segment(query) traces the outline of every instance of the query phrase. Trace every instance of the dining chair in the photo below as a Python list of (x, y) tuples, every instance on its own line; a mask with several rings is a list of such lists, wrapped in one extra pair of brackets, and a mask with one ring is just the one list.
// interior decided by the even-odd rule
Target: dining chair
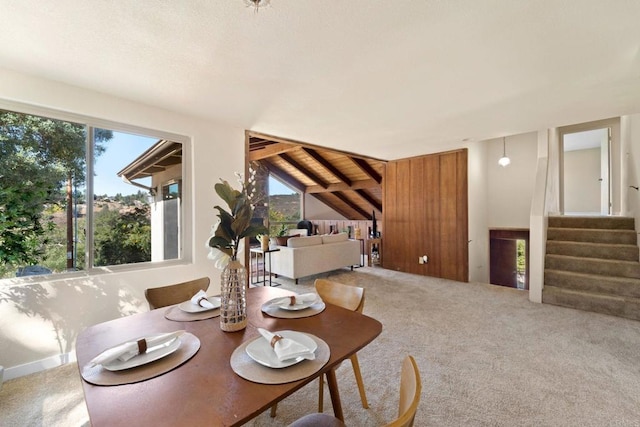
[[(419, 370), (414, 358), (410, 355), (405, 357), (402, 365), (400, 383), (398, 417), (383, 427), (413, 427), (414, 421), (421, 395), (422, 387)], [(307, 415), (293, 422), (289, 427), (336, 426), (345, 426), (343, 422), (327, 414), (319, 413)]]
[(168, 286), (150, 288), (145, 289), (145, 297), (151, 310), (180, 303), (188, 300), (194, 295), (201, 290), (205, 291), (209, 288), (210, 280), (208, 276)]
[[(332, 304), (353, 311), (362, 313), (365, 300), (365, 288), (348, 285), (325, 279), (316, 279), (314, 283), (317, 292), (324, 302)], [(362, 403), (363, 408), (369, 408), (358, 361), (357, 354), (353, 354), (350, 358)], [(319, 387), (318, 412), (322, 413), (324, 405), (324, 375), (319, 376)], [(272, 406), (271, 411), (271, 417), (275, 417), (277, 408), (277, 404)]]

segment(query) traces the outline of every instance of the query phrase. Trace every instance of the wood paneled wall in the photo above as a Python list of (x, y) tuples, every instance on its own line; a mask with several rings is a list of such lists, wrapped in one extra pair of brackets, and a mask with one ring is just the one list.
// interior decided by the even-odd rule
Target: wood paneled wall
[[(384, 208), (382, 242), (384, 252), (383, 267), (399, 271), (468, 282), (468, 218), (467, 149), (443, 153), (392, 161), (387, 164), (383, 185)], [(418, 259), (421, 255), (428, 255), (428, 263), (419, 265)]]

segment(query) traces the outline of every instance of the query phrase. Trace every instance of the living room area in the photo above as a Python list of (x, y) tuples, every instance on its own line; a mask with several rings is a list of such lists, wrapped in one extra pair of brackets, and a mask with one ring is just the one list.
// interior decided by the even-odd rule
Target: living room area
[[(564, 202), (580, 203), (586, 186), (609, 189), (607, 217), (639, 217), (640, 111), (638, 6), (591, 0), (566, 4), (543, 4), (416, 1), (373, 3), (365, 0), (320, 2), (271, 0), (266, 7), (253, 8), (259, 2), (238, 0), (221, 3), (141, 1), (124, 5), (59, 3), (56, 7), (29, 0), (6, 4), (7, 22), (0, 31), (0, 110), (75, 123), (87, 129), (106, 129), (150, 138), (153, 142), (142, 150), (126, 144), (115, 169), (132, 182), (145, 173), (152, 181), (137, 202), (166, 222), (152, 223), (149, 259), (131, 264), (90, 264), (97, 253), (86, 246), (85, 267), (54, 274), (0, 278), (0, 363), (4, 368), (4, 384), (0, 381), (0, 424), (9, 419), (29, 425), (89, 425), (74, 353), (78, 334), (94, 325), (148, 312), (144, 289), (209, 276), (211, 296), (221, 291), (221, 272), (208, 257), (207, 241), (218, 221), (214, 207), (223, 203), (213, 187), (223, 179), (235, 184), (237, 172), (248, 178), (252, 162), (263, 162), (264, 169), (298, 193), (300, 212), (296, 219), (273, 219), (297, 229), (300, 219), (312, 222), (316, 242), (338, 230), (357, 242), (358, 261), (342, 267), (278, 275), (278, 289), (313, 293), (316, 278), (334, 280), (366, 289), (365, 315), (378, 319), (384, 326), (381, 335), (358, 353), (371, 408), (363, 409), (347, 362), (337, 369), (346, 417), (353, 425), (380, 425), (396, 416), (400, 360), (412, 353), (422, 373), (423, 389), (415, 425), (635, 425), (638, 421), (640, 321), (542, 303), (548, 217), (584, 209), (578, 204), (565, 210)], [(594, 183), (582, 165), (573, 189), (564, 195), (562, 131), (611, 121), (608, 184)], [(520, 289), (492, 285), (491, 240), (507, 240), (511, 251), (526, 230), (527, 276), (521, 274)], [(265, 411), (247, 425), (285, 425), (316, 407), (316, 382), (281, 401), (275, 420)], [(378, 265), (368, 266), (372, 240), (378, 239)], [(90, 166), (95, 146), (87, 142), (83, 162)], [(248, 267), (249, 241), (240, 259)], [(97, 177), (87, 168), (87, 184)], [(508, 156), (510, 164), (502, 167), (498, 160)]]

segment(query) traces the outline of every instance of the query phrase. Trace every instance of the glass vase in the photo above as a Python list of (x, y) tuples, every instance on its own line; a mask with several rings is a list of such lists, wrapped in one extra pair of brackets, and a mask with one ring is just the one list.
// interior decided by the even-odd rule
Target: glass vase
[(247, 325), (246, 283), (246, 269), (238, 260), (232, 259), (223, 270), (221, 277), (221, 297), (220, 320), (220, 326), (223, 331), (232, 332), (244, 329)]

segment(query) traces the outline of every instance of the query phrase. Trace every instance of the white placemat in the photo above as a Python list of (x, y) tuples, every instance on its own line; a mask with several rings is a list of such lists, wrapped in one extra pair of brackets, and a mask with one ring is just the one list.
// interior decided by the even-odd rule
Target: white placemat
[[(328, 361), (330, 357), (330, 350), (328, 344), (323, 340), (311, 334), (306, 334), (310, 337), (317, 343), (318, 347), (315, 353), (317, 357), (313, 360), (304, 360), (292, 366), (284, 368), (270, 368), (262, 365), (255, 361), (247, 354), (245, 349), (253, 340), (245, 342), (238, 347), (231, 355), (230, 363), (233, 370), (236, 374), (243, 378), (256, 383), (267, 384), (281, 384), (300, 380), (308, 377), (319, 371)], [(254, 339), (265, 339), (261, 336)]]
[(262, 312), (276, 318), (284, 318), (288, 319), (310, 317), (321, 313), (326, 307), (325, 303), (321, 300), (313, 304), (308, 308), (300, 310), (288, 310), (282, 309), (275, 304), (272, 304), (273, 299), (264, 303), (261, 307)]

